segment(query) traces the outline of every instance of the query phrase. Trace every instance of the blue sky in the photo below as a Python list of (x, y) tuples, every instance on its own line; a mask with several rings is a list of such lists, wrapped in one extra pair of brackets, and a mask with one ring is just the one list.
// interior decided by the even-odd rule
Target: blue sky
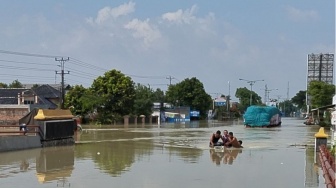
[(215, 97), (214, 93), (229, 94), (234, 95), (236, 88), (249, 87), (247, 83), (238, 79), (255, 80), (266, 80), (253, 85), (253, 90), (263, 97), (266, 83), (269, 90), (278, 89), (270, 92), (270, 98), (275, 98), (280, 94), (282, 99), (287, 97), (287, 89), (289, 81), (289, 98), (293, 97), (298, 91), (306, 89), (307, 55), (311, 53), (335, 53), (335, 0), (318, 1), (314, 0), (282, 0), (232, 1), (224, 0), (202, 1), (189, 0), (153, 1), (145, 0), (139, 1), (103, 0), (99, 1), (79, 0), (68, 1), (64, 0), (55, 1), (29, 0), (31, 1), (8, 0), (2, 2), (0, 9), (0, 51), (0, 82), (9, 83), (16, 79), (23, 83), (60, 83), (60, 75), (55, 75), (55, 71), (59, 71), (59, 63), (52, 58), (9, 54), (8, 52), (16, 52), (70, 57), (70, 61), (65, 63), (65, 69), (71, 72), (65, 77), (68, 84), (81, 84), (88, 87), (96, 77), (111, 69), (117, 69), (130, 76), (135, 82), (166, 90), (169, 76), (173, 77), (172, 84), (178, 83), (186, 78), (196, 77), (203, 83), (206, 91)]

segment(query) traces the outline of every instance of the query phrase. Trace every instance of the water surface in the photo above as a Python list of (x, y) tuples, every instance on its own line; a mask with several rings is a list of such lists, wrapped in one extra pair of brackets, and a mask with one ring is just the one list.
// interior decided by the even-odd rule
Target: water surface
[[(210, 121), (181, 124), (141, 125), (133, 125), (125, 126), (121, 125), (101, 126), (86, 126), (82, 132), (77, 134), (75, 138), (78, 143), (74, 146), (46, 148), (0, 153), (0, 187), (106, 187), (119, 187), (128, 188), (141, 187), (152, 188), (191, 187), (195, 188), (212, 187), (244, 187), (267, 188), (272, 187), (276, 188), (291, 187), (295, 188), (304, 187), (325, 187), (320, 168), (315, 161), (313, 148), (314, 140), (314, 135), (318, 130), (318, 126), (304, 126), (303, 120), (284, 118), (282, 126), (277, 128), (244, 128), (241, 121), (225, 122)], [(209, 138), (213, 132), (226, 129), (233, 132), (237, 138), (243, 140), (244, 148), (225, 150), (221, 152), (215, 152), (208, 148)]]

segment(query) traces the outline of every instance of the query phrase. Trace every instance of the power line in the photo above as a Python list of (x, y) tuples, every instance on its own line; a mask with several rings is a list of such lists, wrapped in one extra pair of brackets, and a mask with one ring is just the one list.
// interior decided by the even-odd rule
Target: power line
[(24, 75), (10, 74), (0, 74), (0, 78), (2, 76), (6, 77), (9, 76), (21, 77), (36, 78), (43, 78), (48, 79), (48, 78), (52, 79), (52, 78), (45, 76), (38, 76)]
[(26, 70), (41, 71), (55, 71), (51, 69), (44, 69), (32, 68), (24, 67), (12, 66), (4, 65), (0, 65), (0, 68), (9, 69), (22, 70)]
[(56, 56), (48, 55), (38, 54), (28, 53), (18, 52), (12, 51), (0, 50), (0, 53), (12, 55), (28, 56), (34, 57), (49, 58), (57, 58), (62, 56)]
[(82, 78), (87, 79), (93, 80), (94, 78), (88, 76), (84, 76), (80, 74), (72, 72), (72, 74), (70, 75)]
[[(0, 53), (4, 54), (22, 56), (34, 57), (45, 58), (53, 58), (57, 59), (57, 58), (61, 59), (62, 57), (63, 56), (55, 55), (51, 55), (32, 53), (20, 52), (5, 50), (0, 50)], [(90, 64), (75, 58), (71, 57), (68, 60), (70, 64), (78, 65), (82, 68), (86, 68), (92, 70), (103, 71), (105, 72), (110, 70), (105, 68), (104, 68)], [(7, 66), (3, 65), (3, 66), (0, 65), (1, 68), (13, 69), (22, 70), (46, 71), (53, 71), (55, 70), (45, 69), (27, 68), (23, 67)], [(129, 76), (134, 78), (153, 79), (165, 79), (166, 75), (160, 76), (145, 76), (141, 75), (127, 74), (123, 73), (124, 75)], [(23, 64), (39, 65), (52, 66), (47, 64), (41, 63), (35, 63), (25, 62), (6, 60), (0, 60), (1, 61), (5, 62), (9, 62)], [(88, 76), (90, 75), (95, 76), (97, 76), (83, 71), (76, 71), (80, 73), (84, 73)], [(172, 81), (172, 80), (177, 78), (170, 76), (169, 75), (170, 82), (170, 86)]]
[(12, 63), (16, 64), (14, 63), (21, 64), (26, 64), (24, 65), (28, 64), (35, 65), (50, 66), (54, 66), (55, 65), (40, 63), (34, 63), (30, 62), (18, 61), (6, 60), (0, 59), (0, 62), (8, 62)]
[[(93, 65), (89, 64), (75, 58), (71, 57), (71, 58), (70, 62), (74, 64), (80, 65), (86, 68), (102, 71), (109, 71), (109, 69), (103, 68)], [(127, 76), (139, 78), (157, 79), (163, 79), (166, 77), (164, 76), (146, 76), (130, 74), (127, 74), (123, 73)]]

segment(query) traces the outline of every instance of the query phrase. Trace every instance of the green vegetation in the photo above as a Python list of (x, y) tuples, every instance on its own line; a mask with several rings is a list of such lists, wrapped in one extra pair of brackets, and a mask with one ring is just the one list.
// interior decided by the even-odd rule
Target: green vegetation
[[(86, 99), (89, 95), (88, 89), (85, 88), (81, 85), (76, 85), (70, 89), (65, 96), (65, 108), (69, 108), (74, 115), (83, 116), (84, 116), (89, 112), (93, 112), (93, 107), (87, 105)], [(87, 101), (92, 101), (93, 99), (89, 100)]]
[[(237, 88), (235, 95), (239, 100), (239, 109), (240, 109), (244, 111), (246, 110), (249, 105), (250, 107), (250, 101), (251, 91), (245, 87), (243, 88)], [(252, 105), (261, 105), (262, 103), (261, 97), (258, 94), (253, 91), (252, 92)]]
[(137, 84), (135, 87), (135, 97), (133, 109), (133, 114), (138, 116), (143, 115), (148, 116), (152, 114), (152, 110), (154, 99), (153, 101), (153, 96), (154, 94), (152, 90), (150, 88), (140, 84)]
[(23, 87), (22, 83), (17, 80), (14, 80), (12, 83), (8, 84), (0, 82), (0, 88), (23, 88)]
[[(153, 90), (151, 88), (140, 84), (135, 84), (131, 78), (118, 71), (113, 69), (95, 79), (90, 87), (86, 88), (81, 85), (76, 85), (70, 88), (65, 97), (65, 107), (71, 110), (74, 115), (84, 117), (88, 117), (100, 124), (111, 124), (122, 119), (126, 115), (133, 115), (137, 116), (142, 115), (148, 116), (152, 114), (153, 106), (153, 102), (161, 103), (161, 110), (163, 110), (163, 103), (169, 103), (174, 106), (190, 106), (191, 110), (200, 110), (201, 120), (206, 117), (208, 110), (212, 108), (213, 102), (210, 95), (206, 93), (202, 82), (195, 77), (186, 79), (176, 84), (169, 86), (166, 93), (159, 89)], [(278, 107), (287, 115), (291, 114), (294, 112), (306, 110), (306, 92), (310, 97), (312, 108), (315, 108), (330, 105), (335, 91), (335, 85), (325, 83), (318, 81), (311, 81), (307, 91), (299, 91), (291, 100), (286, 100), (281, 102), (277, 101)], [(235, 106), (230, 109), (231, 113), (238, 115), (250, 106), (250, 101), (251, 91), (245, 87), (243, 88), (237, 88), (235, 95), (239, 100), (238, 108)], [(23, 86), (18, 80), (14, 80), (11, 84), (0, 83), (0, 88), (22, 88)], [(252, 105), (263, 105), (261, 98), (256, 92), (252, 91)], [(330, 114), (327, 112), (322, 123), (330, 124)], [(227, 110), (226, 106), (216, 108), (220, 114), (224, 114)], [(35, 84), (34, 89), (39, 85)]]
[(332, 98), (335, 93), (335, 85), (326, 83), (321, 81), (314, 81), (310, 82), (307, 93), (311, 96), (311, 102), (312, 108), (322, 107), (323, 106), (330, 105), (332, 101)]
[(305, 109), (306, 111), (306, 91), (300, 91), (291, 99), (291, 103), (295, 104), (296, 105), (298, 109)]
[[(316, 108), (326, 106), (331, 104), (332, 102), (332, 98), (335, 93), (335, 85), (320, 81), (311, 81), (308, 87), (307, 91), (300, 91), (291, 99), (291, 103), (292, 103), (297, 106), (297, 110), (305, 111), (307, 110), (306, 97), (306, 92), (310, 96), (311, 108)], [(326, 113), (326, 118), (323, 119), (326, 120), (320, 123), (322, 124), (330, 124), (330, 119), (327, 111)]]
[(283, 113), (284, 111), (284, 116), (288, 116), (292, 114), (294, 113), (292, 112), (296, 112), (298, 111), (298, 107), (295, 106), (291, 100), (286, 100), (284, 101), (279, 103), (278, 107)]
[(212, 100), (210, 95), (205, 92), (203, 84), (196, 78), (194, 77), (190, 79), (188, 78), (179, 83), (175, 85), (170, 85), (166, 93), (166, 102), (168, 102), (174, 105), (175, 106), (190, 106), (191, 110), (199, 110), (202, 118), (205, 118), (207, 113), (206, 113), (210, 108), (212, 104)]
[(77, 85), (71, 88), (65, 97), (65, 107), (70, 109), (74, 115), (84, 116), (89, 117), (94, 120), (99, 124), (111, 124), (122, 119), (123, 116), (128, 115), (143, 115), (148, 116), (152, 114), (153, 107), (153, 103), (156, 102), (162, 103), (167, 102), (175, 106), (189, 106), (193, 109), (197, 109), (201, 112), (201, 116), (205, 119), (208, 110), (212, 103), (211, 97), (205, 92), (203, 85), (197, 78), (188, 78), (177, 84), (169, 86), (166, 95), (162, 90), (158, 89), (154, 91), (149, 87), (139, 84), (135, 85), (131, 78), (126, 76), (119, 71), (115, 70), (111, 70), (94, 80), (93, 84), (90, 88), (86, 88)]
[(17, 80), (14, 80), (11, 84), (10, 83), (8, 87), (11, 88), (23, 88), (23, 87), (22, 83)]
[(91, 93), (100, 100), (96, 101), (99, 103), (95, 105), (98, 115), (98, 121), (103, 124), (110, 124), (116, 121), (121, 119), (124, 115), (128, 115), (132, 112), (135, 98), (135, 92), (134, 83), (131, 78), (116, 70), (112, 70), (107, 72), (103, 75), (94, 80), (92, 85), (90, 89), (90, 93)]

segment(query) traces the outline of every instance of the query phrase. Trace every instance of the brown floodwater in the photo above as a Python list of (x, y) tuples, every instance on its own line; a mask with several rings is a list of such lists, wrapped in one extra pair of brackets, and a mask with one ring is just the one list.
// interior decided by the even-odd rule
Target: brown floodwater
[[(30, 188), (41, 187), (67, 187), (84, 188), (89, 187), (158, 188), (187, 187), (197, 188), (210, 187), (229, 187), (276, 188), (325, 187), (320, 167), (314, 156), (314, 135), (318, 130), (319, 126), (305, 126), (302, 120), (291, 118), (283, 118), (283, 126), (276, 128), (246, 128), (242, 125), (242, 121), (224, 122), (212, 121), (194, 122), (182, 124), (138, 125), (84, 126), (83, 131), (76, 134), (76, 145), (64, 147), (53, 147), (0, 153), (0, 187)], [(215, 151), (208, 148), (210, 135), (216, 130), (226, 130), (234, 132), (235, 136), (243, 141), (243, 149), (229, 149), (222, 151)]]

